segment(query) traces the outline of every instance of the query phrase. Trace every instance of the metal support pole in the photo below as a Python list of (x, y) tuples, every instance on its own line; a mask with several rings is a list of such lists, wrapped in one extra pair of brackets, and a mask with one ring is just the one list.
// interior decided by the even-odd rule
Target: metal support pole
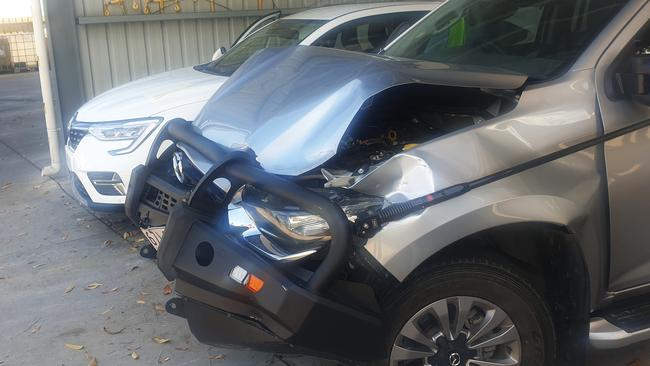
[(50, 68), (43, 25), (41, 4), (40, 0), (32, 0), (31, 4), (34, 36), (39, 67), (39, 75), (44, 106), (45, 118), (51, 161), (51, 165), (44, 168), (41, 173), (44, 176), (52, 176), (57, 174), (61, 168), (61, 156), (59, 146), (59, 138), (60, 128), (58, 125), (55, 113), (50, 74)]

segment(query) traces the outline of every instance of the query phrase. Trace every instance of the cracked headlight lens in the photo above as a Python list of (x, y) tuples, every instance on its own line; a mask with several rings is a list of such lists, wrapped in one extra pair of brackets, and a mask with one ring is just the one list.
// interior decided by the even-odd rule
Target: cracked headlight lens
[(127, 121), (109, 122), (93, 123), (89, 128), (89, 133), (96, 138), (103, 141), (133, 141), (130, 145), (125, 148), (109, 151), (110, 155), (118, 155), (127, 154), (134, 151), (156, 128), (162, 120), (161, 118), (150, 118), (146, 119), (134, 120)]

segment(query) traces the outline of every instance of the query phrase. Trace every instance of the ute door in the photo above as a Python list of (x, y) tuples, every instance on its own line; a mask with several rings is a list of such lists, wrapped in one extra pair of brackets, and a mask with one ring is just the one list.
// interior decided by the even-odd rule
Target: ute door
[(281, 14), (280, 10), (264, 16), (259, 18), (248, 26), (240, 35), (235, 41), (232, 46), (238, 44), (239, 42), (260, 29), (274, 21), (280, 18)]
[[(606, 142), (604, 148), (609, 203), (610, 237), (610, 269), (609, 290), (615, 293), (650, 283), (650, 127), (642, 127)], [(610, 133), (626, 127), (630, 127), (650, 118), (650, 74), (644, 76), (639, 66), (645, 63), (647, 72), (650, 65), (650, 4), (647, 3), (624, 29), (604, 54), (596, 69), (597, 94), (605, 134)], [(630, 76), (639, 82), (637, 91), (632, 93), (629, 83)]]

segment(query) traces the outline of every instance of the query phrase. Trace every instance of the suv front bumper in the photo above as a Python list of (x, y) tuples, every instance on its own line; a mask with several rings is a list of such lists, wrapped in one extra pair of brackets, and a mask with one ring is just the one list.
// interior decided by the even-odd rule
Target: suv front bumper
[[(203, 146), (205, 154), (215, 165), (201, 181), (211, 183), (217, 176), (228, 178), (234, 185), (250, 184), (273, 193), (284, 194), (298, 203), (310, 206), (328, 221), (333, 234), (328, 254), (314, 272), (279, 264), (261, 256), (246, 243), (230, 232), (227, 223), (227, 202), (212, 202), (209, 210), (198, 208), (207, 206), (200, 183), (189, 192), (157, 175), (153, 158), (147, 166), (140, 166), (133, 171), (126, 203), (126, 214), (137, 224), (167, 225), (157, 255), (158, 266), (168, 279), (176, 281), (176, 292), (181, 296), (168, 302), (167, 311), (186, 318), (194, 335), (201, 341), (212, 345), (246, 347), (264, 351), (305, 353), (341, 359), (366, 360), (382, 359), (386, 356), (385, 330), (379, 314), (361, 306), (352, 299), (340, 296), (342, 288), (372, 292), (366, 285), (336, 280), (349, 254), (349, 223), (339, 208), (323, 198), (257, 168), (237, 154), (229, 156), (222, 147), (188, 130), (188, 123), (177, 124), (170, 123), (169, 130), (162, 134), (176, 142), (189, 143), (198, 150)], [(252, 292), (230, 276), (236, 266), (265, 281), (260, 292)], [(152, 186), (175, 199), (177, 204), (165, 211), (153, 206), (145, 197)], [(208, 157), (211, 152), (220, 150), (220, 156)]]

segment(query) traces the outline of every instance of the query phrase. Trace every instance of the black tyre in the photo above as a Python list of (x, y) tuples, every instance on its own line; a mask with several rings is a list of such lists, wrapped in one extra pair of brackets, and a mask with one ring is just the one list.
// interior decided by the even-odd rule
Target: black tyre
[(556, 339), (552, 318), (544, 301), (527, 281), (509, 268), (491, 261), (475, 260), (463, 260), (440, 266), (409, 281), (409, 285), (389, 302), (388, 311), (392, 330), (389, 342), (389, 359), (383, 362), (393, 366), (549, 366), (554, 364)]

